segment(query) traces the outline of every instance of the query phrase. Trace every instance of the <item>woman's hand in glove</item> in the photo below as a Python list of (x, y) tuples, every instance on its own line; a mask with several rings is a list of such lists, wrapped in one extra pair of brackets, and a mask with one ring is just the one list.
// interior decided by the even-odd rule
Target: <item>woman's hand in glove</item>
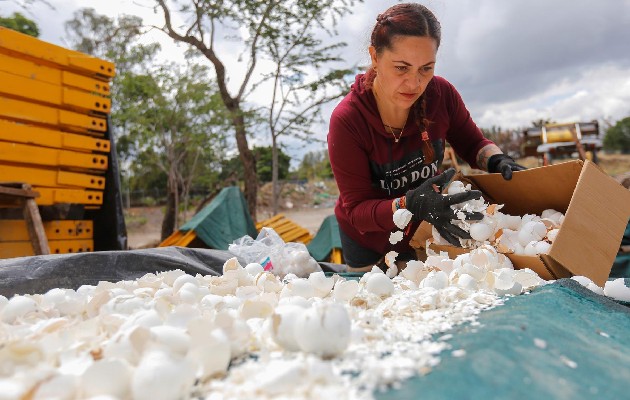
[[(451, 195), (441, 195), (442, 188), (447, 185), (455, 174), (455, 170), (452, 168), (441, 174), (431, 178), (422, 183), (417, 189), (409, 190), (406, 194), (406, 207), (413, 215), (413, 219), (417, 221), (424, 220), (432, 224), (443, 238), (455, 246), (461, 246), (457, 238), (470, 239), (469, 233), (451, 223), (451, 220), (457, 219), (456, 211), (451, 208), (452, 205), (475, 199), (481, 198), (482, 193), (477, 190), (467, 191)], [(482, 220), (483, 214), (475, 212), (473, 213), (465, 213), (465, 220)]]
[(527, 169), (527, 168), (516, 163), (514, 159), (509, 156), (505, 154), (494, 154), (489, 158), (488, 163), (488, 172), (495, 173), (500, 172), (505, 180), (512, 180), (512, 171), (518, 171)]

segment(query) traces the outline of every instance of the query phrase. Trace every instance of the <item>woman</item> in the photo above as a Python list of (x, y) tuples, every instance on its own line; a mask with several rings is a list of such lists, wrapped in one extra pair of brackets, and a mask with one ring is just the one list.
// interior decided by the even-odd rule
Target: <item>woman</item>
[[(335, 209), (340, 230), (344, 259), (351, 269), (367, 268), (382, 262), (384, 254), (391, 250), (399, 252), (399, 262), (415, 258), (408, 241), (422, 219), (432, 223), (444, 238), (455, 245), (460, 245), (456, 237), (469, 238), (466, 232), (451, 224), (454, 215), (450, 205), (481, 197), (481, 192), (473, 191), (452, 196), (443, 196), (438, 192), (452, 179), (454, 169), (439, 175), (438, 171), (444, 155), (444, 144), (447, 140), (458, 155), (473, 167), (493, 172), (501, 172), (506, 181), (511, 179), (512, 171), (523, 169), (482, 134), (471, 118), (460, 96), (453, 86), (443, 78), (434, 75), (436, 55), (440, 42), (440, 25), (433, 13), (420, 4), (396, 4), (378, 16), (372, 32), (369, 50), (372, 64), (367, 73), (358, 75), (349, 93), (332, 112), (328, 136), (328, 147), (331, 165), (340, 193)], [(406, 208), (413, 213), (413, 224), (406, 230), (404, 240), (391, 246), (388, 237), (396, 230), (392, 216), (397, 208)], [(482, 219), (482, 214), (467, 214), (467, 219)]]

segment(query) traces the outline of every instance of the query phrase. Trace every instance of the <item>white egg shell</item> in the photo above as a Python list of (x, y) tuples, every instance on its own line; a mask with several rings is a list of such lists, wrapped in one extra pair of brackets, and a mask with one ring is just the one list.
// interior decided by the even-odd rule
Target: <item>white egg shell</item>
[(417, 285), (428, 275), (429, 271), (425, 266), (422, 261), (412, 260), (407, 262), (406, 266), (400, 273), (403, 277), (413, 282)]
[(163, 326), (157, 326), (150, 328), (151, 338), (152, 345), (157, 346), (164, 349), (170, 353), (177, 354), (182, 356), (186, 354), (190, 346), (190, 337), (184, 330), (171, 326), (161, 325)]
[(493, 272), (495, 277), (494, 288), (495, 292), (499, 295), (507, 295), (505, 294), (517, 295), (522, 292), (522, 286), (519, 282), (514, 279), (515, 271), (507, 269), (501, 269)]
[(195, 286), (193, 287), (198, 287), (199, 283), (196, 279), (196, 278), (190, 275), (186, 274), (185, 274), (176, 278), (173, 284), (173, 291), (176, 293), (181, 289), (184, 284), (189, 284)]
[(409, 210), (405, 209), (399, 209), (394, 212), (393, 217), (394, 224), (400, 229), (403, 230), (409, 223), (410, 222), (413, 215)]
[(311, 273), (308, 279), (314, 289), (315, 293), (318, 297), (325, 297), (330, 293), (333, 288), (334, 284), (334, 279), (331, 277), (326, 277), (324, 272), (322, 271), (320, 272), (315, 272)]
[(263, 272), (265, 270), (264, 269), (261, 264), (257, 263), (250, 263), (246, 265), (245, 269), (250, 276), (254, 277), (259, 273)]
[(398, 273), (398, 269), (395, 263), (394, 263), (386, 270), (385, 274), (388, 278), (393, 279)]
[(390, 234), (389, 240), (390, 244), (395, 244), (399, 242), (403, 239), (404, 235), (405, 234), (401, 231), (395, 231)]
[(367, 291), (378, 296), (383, 297), (390, 296), (394, 291), (394, 285), (389, 277), (382, 273), (373, 273), (368, 279), (366, 283), (366, 287)]
[(289, 351), (299, 351), (300, 347), (296, 338), (296, 326), (301, 320), (301, 315), (306, 312), (305, 308), (297, 305), (289, 304), (277, 306), (271, 318), (272, 320), (272, 338), (276, 344)]
[(398, 256), (398, 252), (394, 251), (388, 251), (390, 252), (386, 253), (384, 258), (385, 260), (385, 264), (389, 267), (391, 267), (393, 265), (395, 265), (396, 257)]
[(614, 298), (621, 301), (630, 302), (630, 288), (626, 287), (624, 282), (624, 278), (618, 278), (611, 281), (606, 281), (604, 288), (604, 293), (606, 296)]
[(513, 276), (514, 281), (519, 283), (524, 289), (528, 290), (540, 285), (544, 283), (545, 281), (539, 277), (537, 273), (532, 270), (528, 268), (517, 270), (514, 271)]
[(541, 218), (543, 219), (547, 219), (552, 221), (556, 227), (560, 225), (561, 225), (562, 222), (564, 218), (564, 214), (556, 210), (552, 209), (545, 209), (541, 214)]
[(256, 299), (245, 299), (240, 308), (240, 317), (246, 320), (253, 318), (265, 318), (269, 316), (273, 313), (273, 309), (272, 305), (267, 302)]
[(53, 399), (68, 399), (68, 400), (76, 398), (76, 395), (79, 384), (77, 376), (71, 375), (56, 375), (40, 384), (35, 391), (34, 395), (27, 397), (30, 399), (36, 400)]
[(463, 288), (471, 290), (477, 290), (478, 285), (476, 279), (471, 276), (472, 275), (465, 274), (461, 274), (458, 279), (457, 281), (457, 285)]
[(13, 296), (2, 309), (2, 321), (11, 325), (19, 319), (27, 317), (30, 314), (40, 312), (40, 307), (32, 298), (25, 296)]
[(519, 216), (513, 216), (508, 214), (504, 214), (504, 215), (501, 219), (501, 225), (498, 227), (504, 229), (509, 229), (514, 231), (518, 231), (522, 223), (521, 217)]
[(524, 224), (519, 231), (518, 236), (519, 243), (524, 246), (533, 241), (539, 241), (543, 239), (547, 233), (547, 229), (543, 222), (537, 221), (531, 221)]
[(205, 336), (204, 340), (192, 346), (188, 354), (187, 358), (193, 361), (197, 366), (197, 374), (204, 380), (216, 375), (225, 375), (231, 359), (231, 351), (229, 339), (221, 329), (214, 329)]
[(131, 377), (132, 369), (126, 361), (119, 359), (102, 359), (96, 361), (86, 369), (81, 378), (81, 385), (83, 396), (98, 396), (107, 395), (119, 398), (126, 398), (130, 390)]
[(525, 246), (524, 251), (524, 255), (529, 256), (535, 256), (537, 255), (536, 246), (539, 242), (535, 241), (531, 241)]
[(559, 232), (559, 229), (552, 229), (547, 232), (547, 239), (552, 243), (554, 242)]
[(551, 244), (545, 241), (540, 241), (535, 244), (535, 249), (537, 254), (548, 254), (551, 248)]
[(453, 180), (449, 185), (447, 189), (447, 194), (450, 195), (461, 193), (465, 191), (465, 187), (464, 183), (458, 180)]
[(333, 291), (333, 296), (336, 300), (346, 302), (350, 301), (351, 299), (355, 297), (359, 290), (359, 282), (354, 280), (340, 280), (335, 283)]
[(187, 397), (195, 380), (196, 370), (192, 362), (186, 359), (161, 350), (153, 350), (145, 353), (141, 361), (135, 370), (132, 377), (132, 396), (134, 400), (167, 400), (178, 399)]
[(311, 298), (315, 296), (315, 290), (310, 280), (303, 278), (299, 278), (292, 280), (286, 284), (283, 290), (284, 294), (286, 289), (287, 295), (295, 296), (299, 296), (307, 299)]
[(470, 229), (470, 234), (473, 240), (482, 242), (488, 240), (493, 233), (492, 227), (482, 222), (481, 222), (471, 224)]
[(350, 342), (351, 322), (348, 312), (343, 305), (336, 303), (319, 303), (304, 311), (300, 319), (296, 325), (296, 338), (301, 350), (307, 352), (326, 358), (334, 357), (344, 352)]
[(445, 272), (441, 271), (431, 271), (422, 281), (420, 286), (424, 288), (433, 288), (437, 290), (447, 288), (449, 280), (448, 276)]
[(230, 270), (237, 270), (242, 268), (242, 267), (236, 257), (232, 257), (225, 262), (222, 270), (223, 274)]

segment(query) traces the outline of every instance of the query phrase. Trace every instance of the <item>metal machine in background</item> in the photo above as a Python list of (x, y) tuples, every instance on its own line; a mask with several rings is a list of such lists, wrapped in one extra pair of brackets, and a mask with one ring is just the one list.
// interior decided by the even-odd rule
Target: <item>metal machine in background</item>
[(598, 121), (592, 121), (590, 122), (554, 123), (528, 129), (523, 132), (524, 136), (523, 152), (525, 156), (533, 156), (540, 157), (543, 165), (550, 165), (554, 159), (561, 158), (578, 158), (582, 160), (589, 159), (597, 164), (597, 151), (601, 150), (603, 144), (600, 135)]

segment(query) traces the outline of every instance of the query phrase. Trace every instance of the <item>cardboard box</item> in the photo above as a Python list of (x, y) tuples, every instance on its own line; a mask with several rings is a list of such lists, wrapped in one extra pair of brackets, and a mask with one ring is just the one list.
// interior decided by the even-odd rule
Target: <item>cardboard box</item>
[[(491, 174), (464, 176), (460, 175), (455, 177), (482, 191), (486, 200), (491, 203), (505, 204), (501, 212), (513, 215), (535, 214), (540, 215), (543, 210), (551, 208), (563, 212), (566, 217), (548, 254), (542, 254), (537, 257), (507, 254), (516, 269), (530, 268), (547, 280), (581, 275), (587, 276), (602, 288), (609, 275), (630, 216), (630, 190), (626, 189), (591, 162), (578, 160), (550, 166), (535, 168), (514, 173), (512, 181), (504, 181), (500, 174)], [(432, 237), (430, 224), (423, 222), (415, 233), (411, 241), (419, 256), (425, 254), (426, 240)], [(435, 251), (447, 251), (452, 258), (469, 250), (456, 247), (431, 244), (430, 248)]]

